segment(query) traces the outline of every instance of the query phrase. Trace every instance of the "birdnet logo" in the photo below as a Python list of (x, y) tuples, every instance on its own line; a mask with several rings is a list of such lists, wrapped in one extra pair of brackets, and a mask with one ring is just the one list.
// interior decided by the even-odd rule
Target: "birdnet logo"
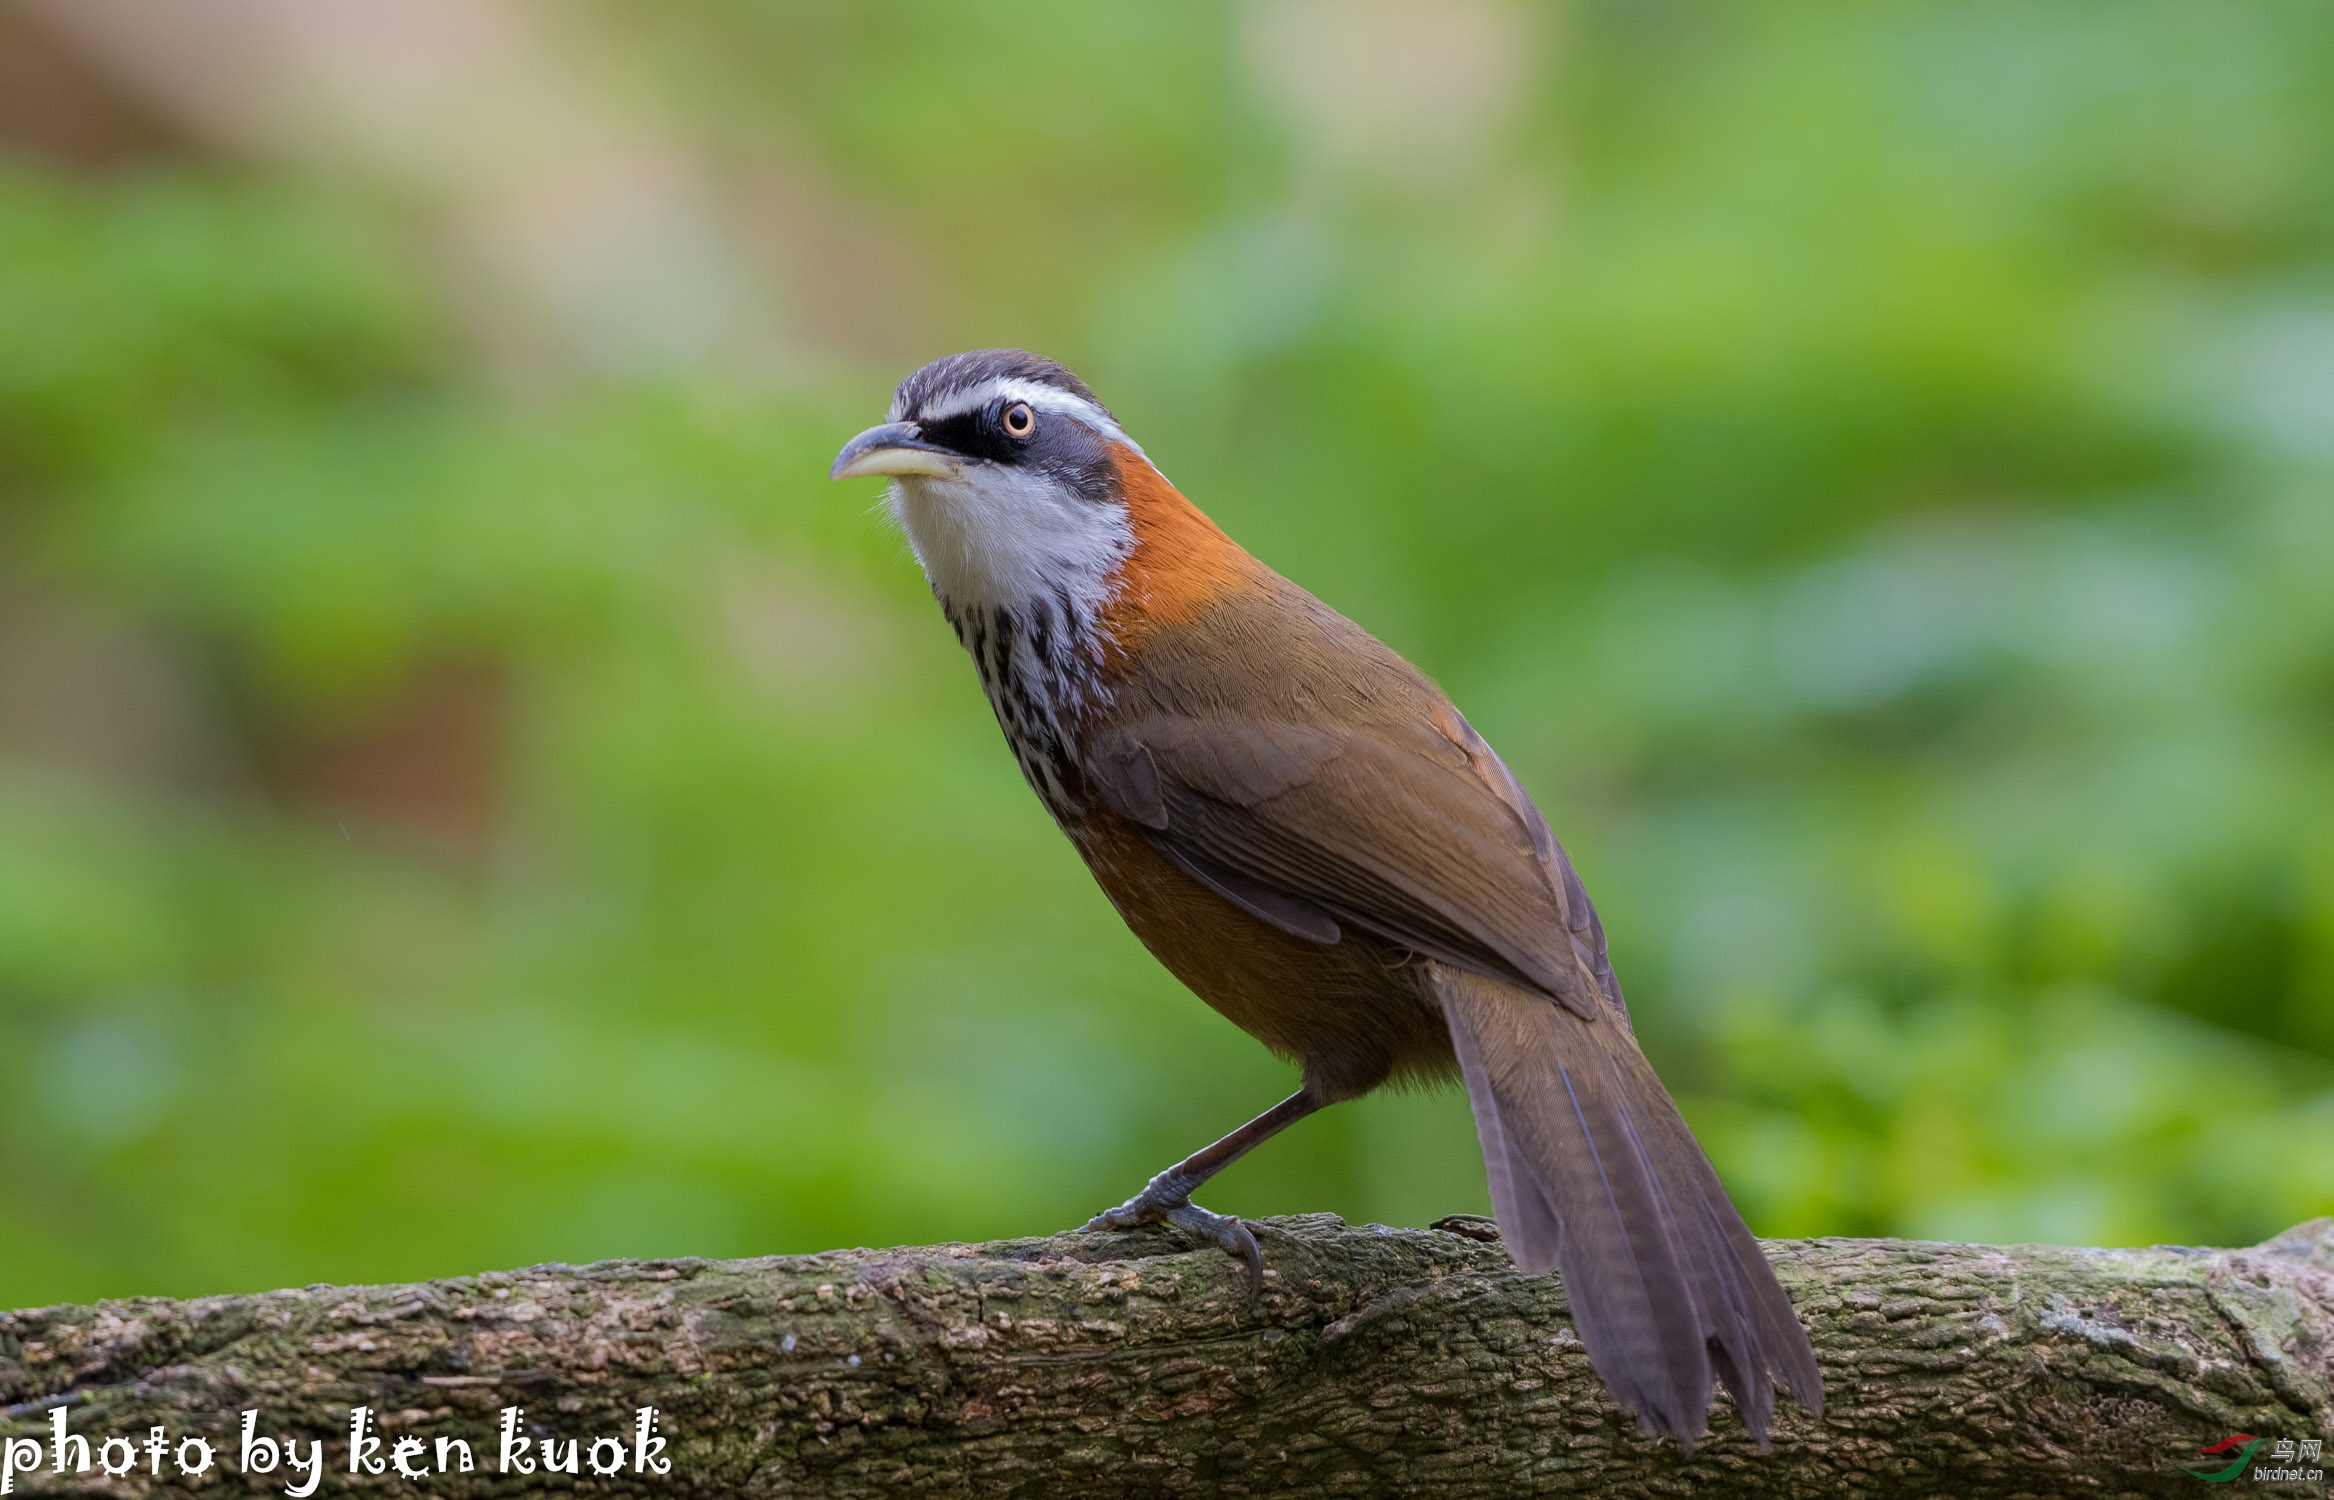
[(2323, 1479), (2323, 1469), (2301, 1465), (2315, 1465), (2321, 1460), (2323, 1439), (2270, 1439), (2238, 1432), (2196, 1452), (2209, 1458), (2234, 1453), (2225, 1463), (2201, 1469), (2181, 1465), (2182, 1471), (2208, 1483), (2223, 1484), (2244, 1476), (2254, 1456), (2268, 1442), (2271, 1463), (2252, 1468), (2250, 1477), (2257, 1482), (2315, 1482)]

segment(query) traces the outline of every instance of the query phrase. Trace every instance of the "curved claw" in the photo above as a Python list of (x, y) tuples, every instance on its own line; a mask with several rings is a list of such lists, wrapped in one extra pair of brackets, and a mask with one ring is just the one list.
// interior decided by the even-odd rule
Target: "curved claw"
[(1249, 1227), (1237, 1217), (1218, 1214), (1187, 1202), (1180, 1207), (1169, 1211), (1165, 1216), (1167, 1222), (1201, 1236), (1243, 1261), (1246, 1267), (1252, 1293), (1261, 1294), (1264, 1286), (1261, 1248)]
[(1083, 1227), (1090, 1231), (1127, 1229), (1143, 1223), (1161, 1223), (1187, 1230), (1244, 1262), (1252, 1292), (1263, 1291), (1263, 1260), (1260, 1245), (1247, 1225), (1236, 1217), (1216, 1213), (1194, 1204), (1186, 1197), (1155, 1196), (1148, 1191), (1094, 1217)]

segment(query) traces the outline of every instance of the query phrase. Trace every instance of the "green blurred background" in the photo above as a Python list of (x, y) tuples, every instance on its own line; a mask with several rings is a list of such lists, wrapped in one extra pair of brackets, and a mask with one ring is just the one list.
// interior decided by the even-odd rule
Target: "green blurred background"
[[(2334, 1207), (2334, 12), (2319, 4), (1519, 5), (1485, 0), (1274, 0), (1228, 5), (691, 0), (654, 7), (461, 0), (0, 0), (0, 1305), (431, 1275), (621, 1255), (729, 1255), (1033, 1233), (1070, 1225), (1281, 1094), (1293, 1074), (1178, 988), (1127, 935), (1026, 789), (873, 486), (827, 484), (826, 463), (915, 364), (965, 346), (1025, 344), (1083, 372), (1173, 478), (1244, 543), (1437, 674), (1540, 798), (1600, 902), (1647, 1046), (1761, 1233), (2232, 1244)], [(1381, 1096), (1316, 1118), (1221, 1179), (1212, 1207), (1414, 1223), (1487, 1203), (1462, 1098)]]

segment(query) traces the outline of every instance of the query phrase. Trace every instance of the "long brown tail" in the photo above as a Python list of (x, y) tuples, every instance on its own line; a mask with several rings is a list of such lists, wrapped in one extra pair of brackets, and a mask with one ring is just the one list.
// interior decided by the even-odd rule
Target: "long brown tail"
[(1503, 1238), (1518, 1266), (1530, 1274), (1559, 1269), (1579, 1335), (1593, 1366), (1616, 1398), (1649, 1426), (1690, 1444), (1706, 1431), (1714, 1378), (1723, 1382), (1763, 1452), (1773, 1408), (1772, 1380), (1820, 1415), (1823, 1389), (1811, 1347), (1782, 1289), (1702, 1151), (1620, 1019), (1586, 1020), (1541, 996), (1501, 981), (1436, 965), (1436, 985), (1467, 1086)]

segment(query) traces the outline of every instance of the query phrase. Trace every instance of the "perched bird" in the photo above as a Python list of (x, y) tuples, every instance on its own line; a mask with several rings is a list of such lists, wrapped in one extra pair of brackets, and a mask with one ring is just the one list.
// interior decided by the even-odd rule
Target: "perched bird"
[(1190, 1201), (1212, 1175), (1297, 1119), (1395, 1079), (1461, 1076), (1470, 1098), (1502, 1240), (1523, 1272), (1559, 1271), (1590, 1362), (1623, 1407), (1686, 1444), (1705, 1431), (1714, 1380), (1722, 1381), (1763, 1449), (1777, 1382), (1819, 1413), (1821, 1375), (1788, 1299), (1636, 1041), (1596, 913), (1545, 819), (1501, 760), (1427, 677), (1356, 625), (1242, 550), (1175, 489), (1075, 374), (1052, 360), (1004, 348), (959, 354), (920, 368), (899, 386), (887, 418), (840, 450), (832, 477), (888, 476), (891, 506), (979, 677), (1021, 770), (1130, 928), (1157, 959), (1218, 1012), (1303, 1070), (1297, 1093), (1165, 1172), (1088, 1228), (1167, 1222), (1196, 1232), (1243, 1259), (1261, 1286), (1261, 1251), (1247, 1226)]

